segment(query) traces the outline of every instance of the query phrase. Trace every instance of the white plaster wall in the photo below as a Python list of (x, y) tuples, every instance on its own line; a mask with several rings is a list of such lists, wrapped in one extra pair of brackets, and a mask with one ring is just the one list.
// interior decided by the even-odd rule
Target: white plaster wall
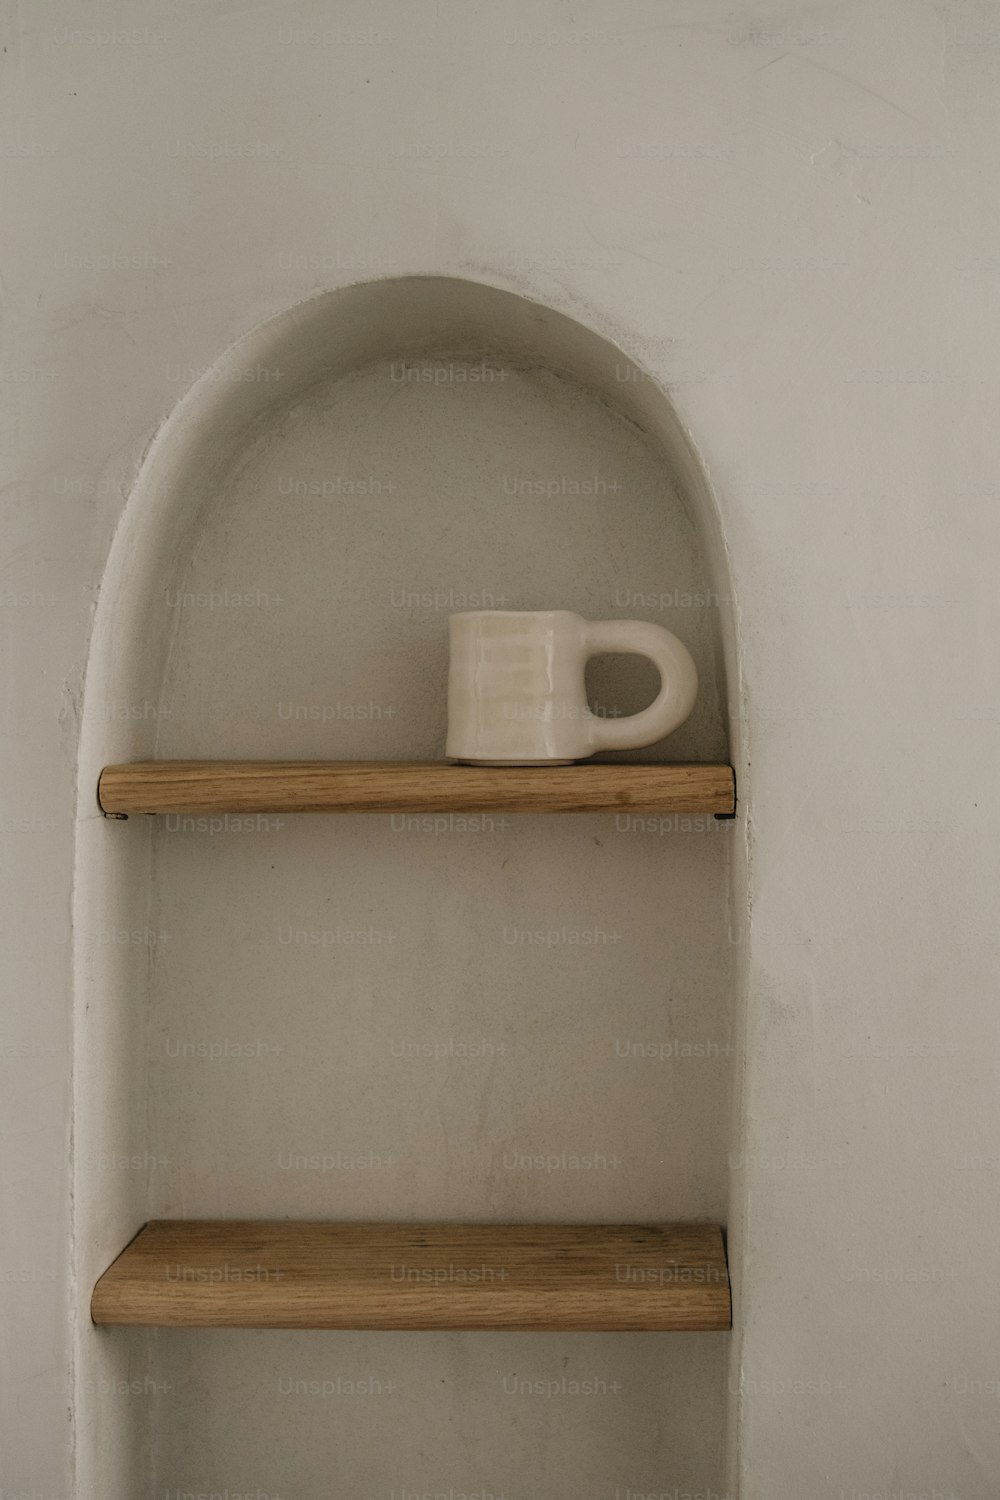
[[(994, 966), (996, 667), (996, 158), (1000, 17), (993, 3), (593, 4), (200, 6), (94, 5), (86, 15), (42, 1), (7, 18), (1, 144), (10, 230), (5, 250), (3, 659), (8, 709), (3, 735), (5, 968), (4, 1133), (2, 1494), (74, 1495), (69, 1373), (76, 1291), (70, 1284), (70, 922), (77, 711), (95, 593), (140, 450), (191, 378), (251, 324), (313, 291), (373, 274), (443, 271), (520, 288), (618, 338), (669, 386), (719, 495), (740, 606), (747, 699), (732, 705), (752, 753), (752, 912), (730, 931), (746, 976), (745, 1110), (732, 1161), (740, 1355), (730, 1487), (751, 1498), (925, 1492), (984, 1500), (998, 1487), (995, 1255), (998, 1106)], [(670, 1482), (650, 1474), (632, 1487), (657, 1492)]]

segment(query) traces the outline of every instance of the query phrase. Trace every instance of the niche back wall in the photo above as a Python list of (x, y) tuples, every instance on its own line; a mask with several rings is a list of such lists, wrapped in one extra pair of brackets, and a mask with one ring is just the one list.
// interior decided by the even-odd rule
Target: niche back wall
[[(149, 969), (121, 1009), (141, 1055), (131, 1149), (150, 1165), (135, 1216), (617, 1220), (726, 1219), (732, 1042), (728, 902), (733, 825), (709, 818), (483, 817), (435, 821), (398, 817), (157, 818), (94, 830), (148, 864)], [(227, 355), (223, 369), (257, 371), (249, 396), (220, 377), (203, 382), (215, 422), (160, 441), (182, 455), (179, 475), (153, 454), (136, 493), (167, 544), (145, 539), (146, 563), (129, 569), (121, 607), (138, 621), (128, 701), (148, 695), (150, 718), (120, 735), (116, 756), (429, 759), (444, 753), (448, 613), (461, 607), (572, 608), (592, 618), (655, 618), (678, 632), (695, 655), (702, 683), (696, 712), (676, 736), (636, 758), (726, 759), (722, 643), (729, 602), (705, 553), (705, 517), (690, 512), (683, 444), (672, 450), (644, 408), (662, 399), (629, 360), (567, 320), (485, 287), (416, 281), (344, 293), (342, 304), (406, 298), (452, 341), (428, 348), (413, 331), (399, 357), (366, 359), (309, 379), (305, 347), (322, 348), (319, 302), (284, 327), (298, 370), (274, 354), (274, 331)], [(414, 1335), (119, 1333), (98, 1338), (166, 1385), (133, 1434), (134, 1463), (155, 1490), (199, 1488), (239, 1469), (276, 1493), (327, 1494), (331, 1471), (347, 1486), (470, 1487), (471, 1458), (487, 1461), (494, 1488), (524, 1493), (544, 1470), (547, 1494), (570, 1497), (590, 1474), (614, 1489), (640, 1464), (680, 1485), (721, 1487), (727, 1337), (438, 1334), (413, 1347)], [(593, 662), (588, 681), (597, 713), (630, 713), (654, 696), (656, 682), (646, 663), (623, 656)], [(553, 1430), (545, 1402), (502, 1399), (508, 1381), (595, 1381), (599, 1396)], [(317, 1402), (313, 1390), (372, 1377), (392, 1397), (355, 1422), (350, 1403)], [(508, 338), (459, 338), (457, 308), (502, 306)], [(98, 1182), (82, 1191), (97, 1242), (110, 1239)]]

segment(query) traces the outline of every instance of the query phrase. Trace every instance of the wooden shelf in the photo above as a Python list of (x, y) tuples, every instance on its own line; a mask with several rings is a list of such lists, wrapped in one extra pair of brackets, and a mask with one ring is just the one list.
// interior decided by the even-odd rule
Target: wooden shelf
[(143, 1229), (96, 1284), (91, 1309), (94, 1323), (120, 1325), (321, 1329), (471, 1329), (636, 1331), (721, 1330), (731, 1327), (730, 1290), (721, 1228), (704, 1224), (636, 1226), (202, 1221), (153, 1221)]
[(183, 814), (230, 813), (389, 813), (572, 812), (695, 813), (731, 816), (735, 811), (735, 782), (732, 768), (723, 764), (623, 764), (591, 763), (545, 767), (475, 767), (439, 762), (343, 762), (164, 761), (107, 766), (99, 776), (98, 802), (106, 814), (152, 813)]

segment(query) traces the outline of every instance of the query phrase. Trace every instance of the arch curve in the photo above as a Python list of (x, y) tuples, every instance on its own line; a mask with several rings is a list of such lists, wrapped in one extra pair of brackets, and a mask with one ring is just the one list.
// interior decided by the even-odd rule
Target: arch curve
[(114, 538), (100, 594), (88, 663), (80, 757), (83, 810), (88, 810), (87, 782), (111, 754), (127, 759), (151, 753), (155, 721), (133, 720), (111, 725), (87, 712), (94, 702), (143, 700), (145, 685), (158, 680), (169, 639), (152, 637), (146, 604), (160, 585), (165, 561), (175, 555), (219, 477), (233, 461), (259, 421), (277, 402), (286, 406), (315, 385), (339, 380), (375, 360), (446, 354), (474, 358), (489, 357), (568, 375), (649, 434), (659, 447), (696, 532), (715, 593), (731, 606), (719, 611), (723, 679), (730, 702), (738, 668), (729, 568), (718, 506), (696, 450), (665, 390), (638, 360), (603, 333), (522, 294), (482, 282), (443, 276), (405, 276), (368, 281), (323, 293), (264, 321), (230, 346), (212, 366), (199, 373), (147, 448)]

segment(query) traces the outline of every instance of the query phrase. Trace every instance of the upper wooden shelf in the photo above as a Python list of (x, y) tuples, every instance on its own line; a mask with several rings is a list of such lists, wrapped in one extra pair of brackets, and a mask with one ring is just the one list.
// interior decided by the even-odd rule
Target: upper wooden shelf
[(99, 778), (98, 801), (104, 813), (395, 813), (486, 812), (533, 813), (630, 811), (636, 813), (698, 813), (730, 816), (736, 811), (734, 770), (725, 764), (623, 764), (591, 763), (537, 767), (478, 767), (438, 762), (323, 762), (161, 761), (107, 766)]
[(730, 1290), (721, 1228), (716, 1225), (523, 1225), (420, 1223), (330, 1223), (307, 1221), (154, 1221), (144, 1228), (97, 1283), (90, 1306), (94, 1323), (120, 1325), (319, 1329), (485, 1329), (615, 1331), (724, 1330), (731, 1326)]

